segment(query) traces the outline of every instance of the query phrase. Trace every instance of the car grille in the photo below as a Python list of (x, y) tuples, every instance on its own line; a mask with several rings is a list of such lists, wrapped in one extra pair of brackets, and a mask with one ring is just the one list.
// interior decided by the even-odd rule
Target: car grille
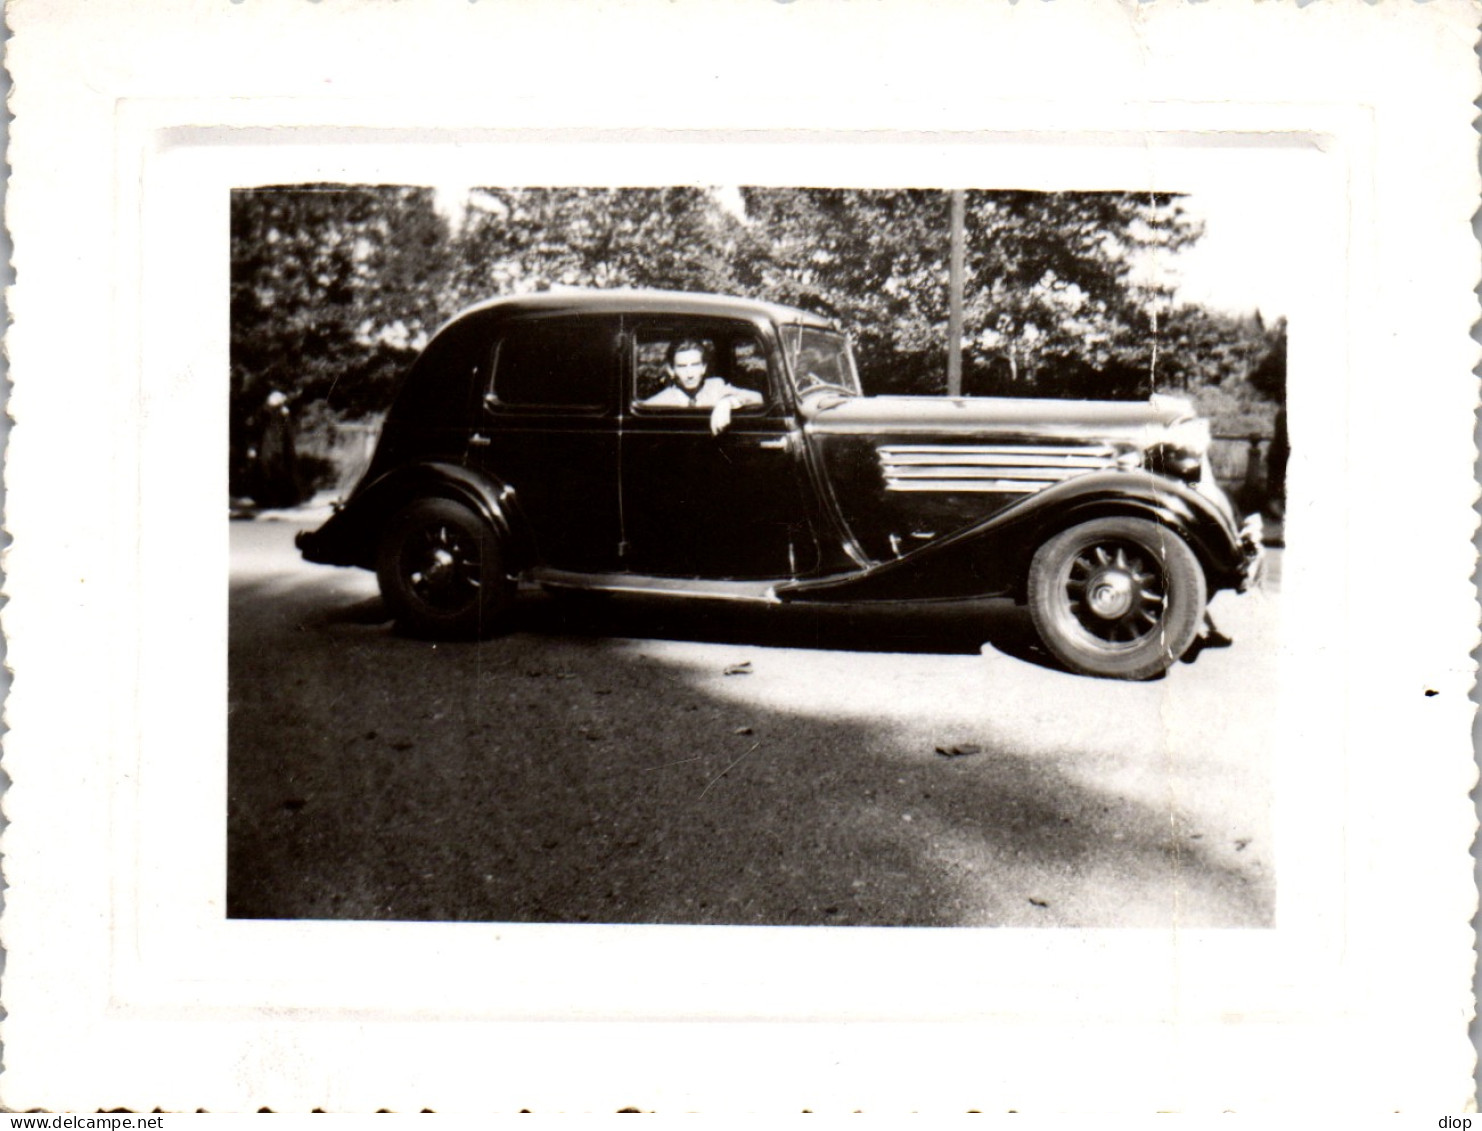
[(940, 445), (923, 444), (882, 446), (878, 453), (887, 490), (909, 492), (1029, 493), (1082, 474), (1115, 466), (1117, 451), (1110, 445), (1057, 446), (1051, 445)]

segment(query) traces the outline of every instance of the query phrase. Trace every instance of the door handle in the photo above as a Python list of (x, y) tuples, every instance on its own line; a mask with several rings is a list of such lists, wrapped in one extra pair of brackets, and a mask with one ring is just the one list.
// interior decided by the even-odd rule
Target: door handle
[(476, 433), (470, 436), (469, 440), (470, 446), (489, 446), (492, 440), (487, 436)]
[(774, 439), (764, 439), (759, 442), (758, 447), (762, 449), (777, 450), (786, 450), (789, 445), (789, 438), (785, 435)]

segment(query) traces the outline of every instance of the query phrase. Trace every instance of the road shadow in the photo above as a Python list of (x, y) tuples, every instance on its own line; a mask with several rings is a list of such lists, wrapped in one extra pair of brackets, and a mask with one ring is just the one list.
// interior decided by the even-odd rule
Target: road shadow
[[(458, 647), (403, 639), (371, 625), (372, 602), (360, 596), (328, 612), (312, 587), (277, 594), (271, 614), (261, 611), (264, 589), (235, 588), (231, 623), (227, 909), (233, 918), (895, 926), (1270, 926), (1274, 884), (1247, 856), (1171, 804), (1151, 804), (1090, 783), (1076, 766), (1099, 754), (1047, 726), (1042, 750), (1024, 751), (986, 710), (970, 741), (942, 752), (924, 740), (907, 747), (887, 714), (873, 722), (831, 713), (828, 667), (818, 669), (816, 711), (738, 700), (726, 678), (636, 646), (622, 633), (628, 609), (596, 631), (574, 631), (554, 602), (528, 602), (518, 632)], [(809, 648), (956, 655), (967, 647), (949, 625), (858, 620), (831, 610), (822, 621), (670, 619), (661, 638), (643, 615), (647, 638)], [(1147, 759), (1177, 759), (1179, 751), (1148, 750)]]

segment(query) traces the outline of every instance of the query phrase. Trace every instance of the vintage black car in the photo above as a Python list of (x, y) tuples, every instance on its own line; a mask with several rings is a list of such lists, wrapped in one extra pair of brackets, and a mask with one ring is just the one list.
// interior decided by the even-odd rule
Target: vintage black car
[(1027, 604), (1043, 643), (1077, 673), (1132, 679), (1156, 676), (1186, 653), (1202, 628), (1210, 594), (1251, 585), (1261, 554), (1258, 518), (1241, 525), (1209, 471), (1207, 427), (1184, 401), (1098, 402), (1033, 399), (863, 396), (847, 339), (825, 317), (780, 305), (705, 295), (652, 292), (575, 292), (491, 300), (456, 317), (436, 334), (402, 381), (366, 475), (322, 528), (299, 536), (308, 561), (375, 569), (387, 605), (405, 631), (432, 636), (474, 636), (499, 629), (522, 582), (551, 590), (658, 594), (748, 602), (896, 602), (1011, 597)]

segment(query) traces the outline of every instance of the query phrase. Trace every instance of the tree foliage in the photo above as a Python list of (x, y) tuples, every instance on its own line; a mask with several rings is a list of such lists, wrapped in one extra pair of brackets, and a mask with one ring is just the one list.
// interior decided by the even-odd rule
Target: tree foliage
[[(438, 324), (474, 300), (559, 287), (647, 287), (737, 294), (787, 303), (830, 315), (853, 335), (867, 392), (944, 393), (948, 313), (949, 193), (924, 189), (483, 188), (470, 191), (465, 208), (440, 212), (432, 189), (399, 187), (295, 186), (237, 191), (232, 199), (231, 364), (234, 421), (241, 421), (271, 388), (281, 388), (300, 405), (320, 404), (337, 417), (359, 416), (386, 407), (395, 378)], [(1285, 396), (1285, 328), (1174, 303), (1166, 269), (1200, 234), (1176, 196), (1109, 192), (974, 191), (966, 192), (964, 391), (975, 395), (1138, 397), (1155, 388), (1187, 391), (1236, 386), (1274, 403)]]
[(635, 287), (698, 291), (735, 290), (736, 222), (719, 210), (708, 191), (693, 188), (623, 189), (579, 188), (474, 189), (462, 228), (451, 250), (454, 262), (453, 297), (459, 305), (494, 295), (543, 290), (558, 286), (610, 288)]
[(835, 317), (854, 340), (865, 388), (880, 392), (928, 391), (945, 372), (945, 331), (948, 309), (947, 197), (939, 191), (750, 188), (743, 191), (747, 219), (744, 249), (751, 268), (743, 282), (747, 292)]
[(299, 401), (324, 400), (347, 415), (383, 406), (391, 385), (413, 347), (442, 313), (448, 226), (433, 212), (430, 189), (311, 186), (288, 189), (243, 189), (233, 194), (231, 217), (231, 372), (234, 404), (253, 405), (275, 387)]

